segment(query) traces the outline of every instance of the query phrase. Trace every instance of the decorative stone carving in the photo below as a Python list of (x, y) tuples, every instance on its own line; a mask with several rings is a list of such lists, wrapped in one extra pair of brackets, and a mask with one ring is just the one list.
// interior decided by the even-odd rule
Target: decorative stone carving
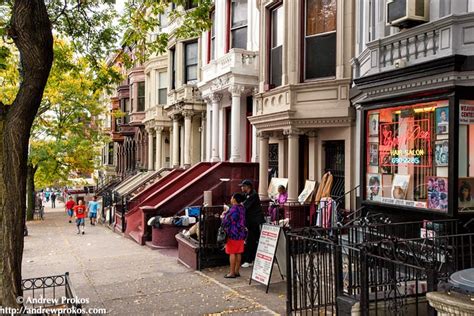
[(284, 130), (283, 129), (283, 134), (289, 137), (289, 138), (298, 136), (302, 134), (302, 131), (296, 128), (291, 127)]
[(238, 85), (233, 85), (228, 88), (229, 94), (230, 92), (233, 97), (235, 96), (238, 97), (242, 95), (245, 91), (246, 90), (244, 86)]
[(222, 94), (217, 93), (213, 93), (208, 96), (209, 99), (212, 103), (219, 102), (222, 100)]
[(216, 91), (220, 90), (224, 88), (229, 84), (230, 80), (230, 75), (226, 75), (217, 78), (212, 81), (211, 90), (212, 91)]
[(191, 118), (194, 114), (194, 112), (190, 110), (186, 110), (182, 111), (182, 116), (186, 118)]

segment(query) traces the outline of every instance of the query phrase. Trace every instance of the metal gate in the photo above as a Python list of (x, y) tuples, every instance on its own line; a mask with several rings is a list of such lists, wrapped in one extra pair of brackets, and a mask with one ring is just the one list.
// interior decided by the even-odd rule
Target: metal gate
[(271, 179), (271, 178), (277, 176), (278, 174), (278, 159), (279, 161), (278, 153), (279, 149), (277, 143), (273, 143), (275, 144), (269, 144), (269, 153), (268, 162), (269, 174), (269, 183)]
[(325, 151), (325, 161), (326, 171), (330, 171), (333, 176), (333, 185), (332, 189), (331, 194), (333, 198), (337, 198), (343, 196), (345, 191), (345, 183), (344, 179), (345, 177), (345, 143), (342, 139), (342, 141), (327, 141), (324, 143)]

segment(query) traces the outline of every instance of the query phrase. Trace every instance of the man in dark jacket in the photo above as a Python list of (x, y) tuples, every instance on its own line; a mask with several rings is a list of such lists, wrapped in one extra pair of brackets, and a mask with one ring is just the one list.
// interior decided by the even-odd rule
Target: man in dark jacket
[(259, 198), (258, 194), (253, 187), (252, 181), (244, 179), (240, 185), (242, 191), (245, 195), (245, 201), (242, 203), (246, 210), (246, 224), (248, 231), (248, 235), (246, 241), (242, 267), (248, 267), (252, 265), (256, 255), (260, 233), (260, 227), (265, 221), (264, 215), (262, 210), (260, 198)]

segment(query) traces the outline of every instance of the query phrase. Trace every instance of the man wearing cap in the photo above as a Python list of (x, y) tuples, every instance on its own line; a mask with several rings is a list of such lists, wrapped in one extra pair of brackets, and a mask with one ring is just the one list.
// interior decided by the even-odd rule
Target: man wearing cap
[(241, 189), (245, 196), (244, 202), (242, 203), (246, 210), (246, 224), (248, 231), (245, 248), (242, 267), (245, 268), (251, 266), (255, 258), (257, 250), (260, 233), (260, 227), (265, 221), (260, 199), (256, 191), (253, 187), (253, 182), (247, 179), (241, 182), (240, 185)]

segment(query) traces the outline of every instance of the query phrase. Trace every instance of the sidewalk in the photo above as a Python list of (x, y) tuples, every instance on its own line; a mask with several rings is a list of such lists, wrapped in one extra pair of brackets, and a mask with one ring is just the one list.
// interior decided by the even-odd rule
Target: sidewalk
[(75, 225), (69, 223), (62, 203), (57, 203), (57, 209), (45, 208), (45, 221), (36, 221), (28, 222), (29, 236), (25, 238), (23, 273), (24, 278), (70, 273), (73, 286), (81, 298), (87, 298), (91, 301), (88, 307), (99, 308), (106, 308), (110, 315), (194, 315), (223, 314), (242, 315), (246, 314), (263, 315), (285, 314), (285, 291), (286, 283), (277, 277), (273, 278), (276, 283), (271, 285), (269, 294), (265, 294), (265, 287), (254, 282), (249, 287), (248, 279), (251, 269), (242, 269), (243, 278), (237, 279), (224, 279), (225, 267), (198, 272), (192, 271), (176, 262), (177, 250), (153, 250), (138, 245), (134, 242), (115, 233), (102, 225), (94, 226), (86, 225), (86, 235), (77, 235)]

